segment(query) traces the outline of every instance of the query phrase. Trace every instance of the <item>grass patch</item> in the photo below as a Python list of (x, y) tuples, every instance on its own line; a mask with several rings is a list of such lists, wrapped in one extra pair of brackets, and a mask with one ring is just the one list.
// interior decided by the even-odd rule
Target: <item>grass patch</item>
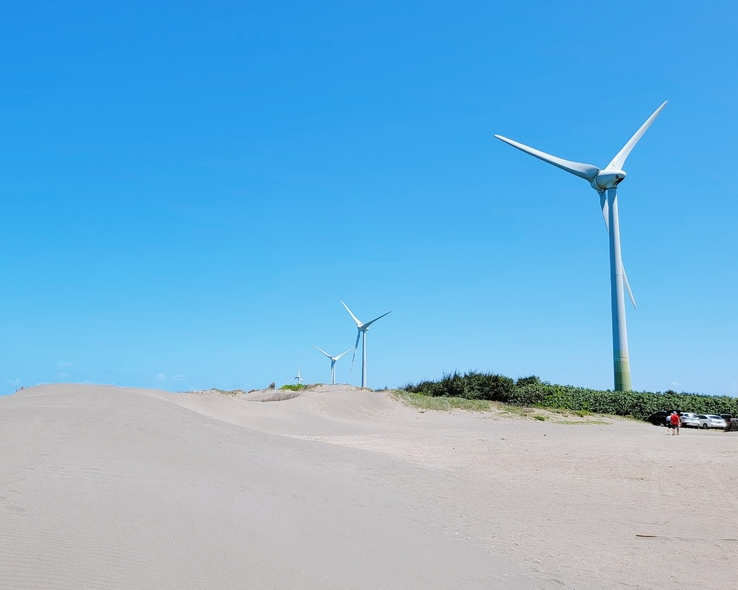
[(473, 400), (457, 397), (441, 397), (431, 396), (400, 390), (390, 390), (392, 396), (407, 405), (423, 410), (434, 410), (438, 411), (461, 410), (480, 412), (487, 412), (497, 408), (498, 404), (485, 400)]
[(235, 397), (242, 394), (246, 393), (245, 391), (240, 389), (232, 390), (227, 390), (212, 388), (208, 390), (193, 391), (188, 393), (196, 393), (200, 394), (215, 393), (228, 396)]
[[(495, 412), (513, 418), (520, 418), (533, 419), (539, 421), (550, 421), (557, 424), (594, 424), (607, 425), (611, 423), (601, 419), (597, 419), (597, 415), (590, 412), (529, 407), (484, 400), (471, 400), (459, 397), (439, 396), (432, 396), (400, 390), (389, 390), (388, 392), (396, 399), (408, 406), (424, 411), (442, 411), (461, 410), (475, 412)], [(577, 417), (582, 419), (569, 420), (560, 419), (566, 417)]]
[(556, 408), (545, 408), (541, 406), (535, 406), (541, 409), (545, 409), (547, 412), (561, 416), (568, 417), (575, 416), (581, 418), (585, 418), (596, 415), (591, 412), (584, 410), (572, 410)]
[(275, 392), (271, 397), (259, 400), (262, 402), (266, 402), (283, 401), (287, 400), (292, 399), (299, 396), (300, 392), (297, 391), (281, 390)]
[(306, 385), (302, 384), (288, 384), (278, 388), (281, 390), (287, 390), (295, 392), (301, 391), (307, 387)]
[(519, 406), (507, 404), (501, 404), (501, 406), (505, 414), (506, 414), (518, 417), (530, 417), (536, 411), (534, 408), (523, 406)]
[(604, 420), (594, 419), (587, 419), (585, 420), (559, 420), (556, 422), (560, 424), (575, 425), (607, 425), (612, 424)]

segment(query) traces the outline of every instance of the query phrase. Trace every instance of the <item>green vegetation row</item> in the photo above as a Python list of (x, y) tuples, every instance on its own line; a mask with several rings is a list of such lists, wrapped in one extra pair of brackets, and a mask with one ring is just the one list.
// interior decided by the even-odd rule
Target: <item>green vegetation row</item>
[(725, 414), (738, 415), (738, 398), (674, 392), (648, 392), (596, 390), (566, 385), (557, 385), (542, 381), (536, 376), (521, 378), (516, 381), (506, 376), (472, 371), (462, 375), (457, 372), (445, 375), (439, 381), (424, 381), (417, 384), (408, 384), (403, 387), (404, 391), (429, 396), (455, 397), (470, 400), (487, 400), (516, 405), (627, 416), (643, 420), (659, 410), (673, 410), (703, 414)]
[(298, 392), (306, 388), (306, 385), (302, 384), (287, 384), (282, 386), (278, 389), (283, 390), (287, 390), (295, 392)]

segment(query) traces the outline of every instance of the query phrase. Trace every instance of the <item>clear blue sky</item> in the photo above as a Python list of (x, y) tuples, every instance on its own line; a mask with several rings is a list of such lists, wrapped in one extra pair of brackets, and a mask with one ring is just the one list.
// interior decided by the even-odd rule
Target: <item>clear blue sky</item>
[[(495, 132), (565, 158), (604, 166), (662, 101), (670, 102), (629, 157), (619, 195), (624, 260), (639, 308), (628, 312), (633, 388), (738, 395), (738, 190), (734, 181), (738, 131), (738, 5), (734, 2), (385, 2), (41, 2), (3, 3), (0, 25), (0, 272), (0, 394), (44, 382), (89, 382), (183, 390), (212, 387), (252, 389), (290, 380), (298, 367), (309, 382), (329, 381), (329, 363), (310, 343), (336, 354), (353, 345), (356, 330), (340, 299), (363, 321), (393, 310), (369, 330), (369, 385), (378, 388), (474, 369), (597, 388), (612, 388), (608, 245), (597, 195), (585, 182), (494, 140)], [(359, 366), (349, 373), (350, 355), (337, 364), (338, 381), (359, 384)]]

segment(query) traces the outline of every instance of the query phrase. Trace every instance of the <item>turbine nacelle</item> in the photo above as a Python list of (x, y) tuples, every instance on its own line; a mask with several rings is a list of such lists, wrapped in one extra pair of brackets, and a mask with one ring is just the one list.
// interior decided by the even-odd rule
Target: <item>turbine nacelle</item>
[(590, 183), (591, 187), (600, 192), (607, 189), (618, 187), (616, 186), (625, 179), (626, 173), (622, 170), (605, 169), (605, 170), (599, 172), (595, 178)]

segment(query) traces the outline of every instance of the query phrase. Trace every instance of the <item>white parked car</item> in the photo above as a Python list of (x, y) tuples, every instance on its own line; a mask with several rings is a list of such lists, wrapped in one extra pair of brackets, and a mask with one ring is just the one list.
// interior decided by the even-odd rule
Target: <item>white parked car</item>
[(696, 428), (700, 427), (699, 419), (697, 414), (693, 413), (685, 412), (680, 413), (681, 425), (683, 427), (691, 427)]
[(713, 428), (725, 429), (726, 425), (725, 420), (721, 417), (717, 415), (698, 415), (698, 419), (700, 427), (704, 429)]

